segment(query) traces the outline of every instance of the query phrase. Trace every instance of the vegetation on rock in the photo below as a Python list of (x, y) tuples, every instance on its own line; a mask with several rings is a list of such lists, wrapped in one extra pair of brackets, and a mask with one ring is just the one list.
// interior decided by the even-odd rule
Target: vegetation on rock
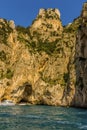
[[(75, 105), (76, 99), (78, 94), (77, 85), (80, 86), (81, 90), (80, 91), (84, 89), (84, 82), (86, 85), (85, 78), (83, 78), (78, 76), (81, 71), (80, 69), (81, 67), (85, 67), (86, 61), (86, 51), (84, 50), (85, 46), (79, 45), (78, 41), (80, 36), (82, 36), (80, 40), (85, 41), (86, 37), (86, 32), (84, 28), (86, 21), (85, 21), (83, 25), (83, 18), (84, 17), (80, 16), (77, 18), (71, 23), (63, 27), (62, 24), (60, 17), (60, 13), (59, 10), (55, 9), (41, 9), (35, 20), (33, 21), (31, 26), (26, 28), (21, 26), (15, 26), (13, 21), (9, 21), (2, 19), (0, 19), (0, 100), (7, 99), (13, 100), (13, 102), (18, 103), (22, 102), (23, 101), (32, 104), (45, 104), (52, 105), (71, 106)], [(78, 63), (80, 66), (80, 68), (79, 67), (77, 69)], [(85, 102), (87, 101), (84, 98)], [(78, 35), (78, 31), (79, 29), (79, 33)], [(84, 59), (82, 62), (82, 58)], [(78, 49), (78, 54), (77, 52)], [(81, 49), (81, 54), (80, 52)], [(80, 82), (78, 81), (81, 80)]]

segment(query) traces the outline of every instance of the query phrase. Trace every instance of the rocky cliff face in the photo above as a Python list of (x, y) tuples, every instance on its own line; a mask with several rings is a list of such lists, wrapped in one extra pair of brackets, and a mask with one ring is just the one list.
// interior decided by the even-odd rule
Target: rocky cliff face
[(82, 23), (79, 27), (77, 35), (76, 46), (75, 57), (76, 63), (75, 61), (76, 76), (76, 83), (75, 98), (75, 104), (76, 106), (87, 107), (87, 3), (84, 3), (81, 15), (82, 19)]
[[(12, 21), (7, 21), (3, 19), (0, 19), (0, 100), (2, 101), (6, 99), (11, 100), (16, 103), (19, 103), (23, 102), (31, 104), (41, 104), (67, 106), (86, 106), (86, 55), (87, 57), (86, 50), (86, 27), (83, 26), (86, 23), (82, 15), (73, 21), (73, 23), (66, 25), (68, 26), (63, 27), (60, 18), (60, 14), (59, 10), (55, 9), (40, 9), (39, 13), (34, 21), (30, 27), (26, 28), (19, 26), (15, 27), (14, 22)], [(77, 35), (77, 40), (75, 39)], [(79, 28), (79, 33), (78, 31)], [(83, 23), (84, 20), (84, 24)]]

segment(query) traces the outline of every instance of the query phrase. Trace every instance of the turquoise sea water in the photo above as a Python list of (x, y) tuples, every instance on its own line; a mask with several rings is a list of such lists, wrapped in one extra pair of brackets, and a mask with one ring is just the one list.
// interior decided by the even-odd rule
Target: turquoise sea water
[(0, 130), (87, 130), (87, 111), (86, 109), (66, 108), (61, 107), (45, 106), (37, 105), (39, 106), (20, 106), (17, 105), (13, 106), (0, 106)]

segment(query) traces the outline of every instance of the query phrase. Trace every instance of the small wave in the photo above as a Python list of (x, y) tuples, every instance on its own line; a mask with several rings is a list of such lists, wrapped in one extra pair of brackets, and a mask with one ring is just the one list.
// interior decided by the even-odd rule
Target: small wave
[(28, 118), (39, 119), (44, 119), (42, 118), (46, 119), (44, 117), (35, 115), (29, 115), (25, 116)]
[(87, 113), (83, 112), (78, 112), (77, 115), (85, 115)]
[(65, 121), (61, 120), (62, 121), (57, 121), (58, 124), (63, 124), (72, 125), (81, 126), (83, 124), (76, 122)]
[(84, 126), (79, 127), (80, 129), (87, 130), (87, 125), (82, 125)]

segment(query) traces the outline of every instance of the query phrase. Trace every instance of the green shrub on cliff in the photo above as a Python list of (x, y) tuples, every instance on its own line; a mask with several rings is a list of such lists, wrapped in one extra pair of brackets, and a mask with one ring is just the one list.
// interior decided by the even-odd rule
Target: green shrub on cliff
[(18, 33), (29, 34), (29, 29), (18, 25), (17, 27), (16, 25), (16, 31), (17, 29)]
[(2, 44), (6, 44), (7, 46), (7, 39), (9, 35), (13, 30), (9, 25), (7, 20), (6, 22), (5, 18), (3, 23), (3, 21), (1, 22), (0, 23), (0, 27), (1, 25), (0, 30), (0, 40)]
[(0, 59), (1, 61), (5, 61), (6, 59), (6, 55), (4, 51), (2, 50), (0, 53)]
[(36, 48), (37, 48), (37, 51), (41, 52), (39, 51), (45, 51), (47, 54), (51, 55), (55, 50), (56, 46), (56, 42), (47, 42), (41, 43), (43, 42), (39, 41)]
[(13, 71), (11, 69), (7, 69), (6, 75), (5, 75), (7, 79), (11, 79), (13, 76)]
[(69, 78), (69, 73), (64, 73), (63, 78), (66, 83), (67, 83), (67, 82)]

